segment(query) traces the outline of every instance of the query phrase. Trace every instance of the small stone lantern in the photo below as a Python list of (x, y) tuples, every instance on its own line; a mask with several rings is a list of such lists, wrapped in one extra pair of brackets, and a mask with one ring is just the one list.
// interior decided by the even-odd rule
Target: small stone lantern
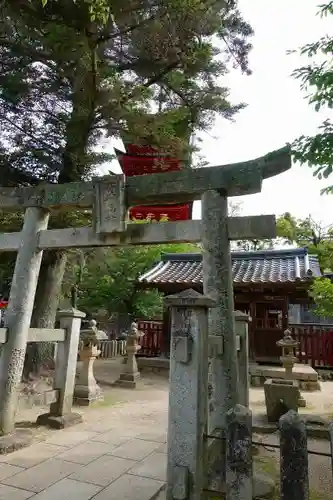
[(138, 330), (138, 326), (136, 322), (132, 322), (129, 333), (126, 339), (126, 348), (127, 360), (125, 365), (124, 363), (123, 371), (116, 383), (118, 385), (129, 388), (136, 388), (136, 382), (140, 377), (140, 372), (139, 374), (136, 358), (136, 353), (140, 350), (139, 339), (145, 334)]
[(79, 405), (88, 406), (94, 402), (103, 399), (101, 390), (95, 379), (93, 369), (94, 362), (101, 352), (98, 347), (99, 342), (107, 338), (107, 335), (102, 331), (97, 328), (95, 320), (90, 320), (88, 328), (80, 330), (80, 342), (79, 359), (82, 363), (81, 367), (77, 375), (74, 391), (74, 402)]
[(276, 345), (282, 348), (282, 355), (280, 359), (285, 369), (286, 379), (293, 379), (292, 372), (294, 365), (298, 360), (295, 355), (295, 349), (299, 346), (299, 342), (294, 339), (293, 338), (289, 329), (284, 331), (284, 337), (277, 342)]

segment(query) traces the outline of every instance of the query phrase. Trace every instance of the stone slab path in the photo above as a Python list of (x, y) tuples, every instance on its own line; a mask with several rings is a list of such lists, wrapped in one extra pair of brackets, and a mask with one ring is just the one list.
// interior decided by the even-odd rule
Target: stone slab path
[(146, 391), (142, 391), (140, 400), (85, 412), (85, 422), (70, 429), (59, 431), (51, 431), (45, 441), (34, 444), (28, 448), (0, 457), (0, 500), (24, 500), (30, 498), (36, 500), (104, 500), (148, 500), (155, 496), (164, 485), (166, 468), (166, 439), (168, 390), (153, 391), (155, 399), (142, 399)]
[[(136, 390), (125, 390), (104, 385), (105, 403), (91, 409), (83, 409), (84, 422), (72, 428), (60, 431), (52, 431), (42, 427), (36, 430), (36, 443), (28, 448), (0, 457), (0, 500), (24, 500), (29, 498), (38, 500), (149, 500), (157, 495), (165, 483), (166, 467), (166, 442), (168, 391), (168, 382), (165, 377), (154, 374), (144, 374)], [(320, 494), (312, 498), (316, 500), (332, 499), (333, 484), (329, 459), (314, 456), (310, 458), (311, 487)], [(332, 402), (333, 382), (324, 382), (322, 386), (322, 393), (304, 393), (308, 403), (308, 411), (333, 416), (333, 406)], [(96, 368), (100, 380), (104, 380), (106, 384), (115, 380), (122, 369), (120, 363), (106, 363), (100, 362)], [(263, 454), (268, 455), (269, 463), (264, 462), (264, 471), (274, 475), (279, 468), (278, 453), (271, 449)], [(263, 408), (263, 389), (251, 389), (250, 394), (251, 408), (255, 412)], [(22, 421), (36, 421), (36, 412), (41, 413), (47, 410), (39, 408), (18, 415)], [(329, 443), (311, 442), (309, 448), (327, 452)], [(273, 436), (261, 437), (267, 444), (271, 442)], [(165, 494), (157, 497), (162, 500)]]

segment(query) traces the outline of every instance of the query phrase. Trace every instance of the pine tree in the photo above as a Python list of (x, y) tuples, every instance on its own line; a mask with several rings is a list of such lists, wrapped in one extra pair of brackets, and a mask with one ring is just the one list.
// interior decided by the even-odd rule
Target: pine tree
[[(252, 29), (243, 19), (238, 9), (236, 0), (111, 0), (19, 0), (15, 2), (1, 0), (0, 8), (0, 185), (37, 184), (42, 181), (62, 183), (88, 179), (111, 156), (97, 151), (101, 141), (125, 132), (135, 137), (149, 137), (153, 145), (184, 155), (189, 144), (179, 130), (191, 132), (210, 128), (217, 113), (230, 120), (243, 107), (244, 103), (232, 104), (229, 99), (229, 90), (219, 83), (230, 67), (237, 66), (244, 72), (248, 72), (248, 56)], [(66, 259), (66, 252), (44, 252), (32, 323), (37, 327), (53, 327)]]

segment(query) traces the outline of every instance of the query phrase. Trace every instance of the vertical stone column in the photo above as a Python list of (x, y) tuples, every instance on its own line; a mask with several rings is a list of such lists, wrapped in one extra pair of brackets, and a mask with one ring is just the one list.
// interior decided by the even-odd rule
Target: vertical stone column
[(223, 352), (211, 359), (211, 377), (213, 397), (213, 408), (210, 417), (210, 432), (216, 429), (225, 429), (225, 420), (227, 411), (238, 403), (238, 371), (236, 337), (235, 331), (233, 289), (230, 248), (228, 233), (228, 213), (227, 196), (216, 191), (211, 190), (203, 194), (202, 201), (202, 218), (203, 230), (202, 239), (203, 251), (203, 280), (204, 294), (216, 300), (217, 307), (211, 310), (209, 316), (209, 335), (223, 338)]
[(40, 231), (47, 228), (49, 214), (45, 210), (35, 207), (26, 209), (23, 227), (21, 232), (22, 240), (18, 252), (13, 276), (9, 301), (5, 317), (5, 325), (8, 329), (8, 340), (4, 346), (2, 351), (0, 369), (0, 434), (5, 435), (14, 431), (14, 427), (18, 396), (17, 390), (21, 380), (25, 356), (28, 334), (43, 251), (38, 250), (38, 236)]
[(229, 410), (226, 416), (226, 500), (252, 500), (253, 496), (253, 473), (252, 450), (252, 414), (249, 409), (241, 405), (236, 405), (233, 409)]
[(214, 302), (210, 299), (193, 290), (188, 290), (165, 298), (165, 305), (171, 307), (171, 340), (169, 408), (168, 443), (167, 489), (167, 500), (183, 499), (190, 500), (201, 500), (206, 471), (205, 464), (204, 433), (206, 432), (208, 412), (207, 406), (208, 376), (208, 308), (214, 306)]
[(307, 436), (305, 422), (303, 422), (297, 412), (291, 410), (279, 419), (280, 438), (280, 490), (281, 500), (309, 500), (309, 482), (308, 463)]
[(50, 412), (39, 416), (37, 420), (38, 424), (45, 425), (45, 424), (58, 429), (71, 426), (82, 421), (81, 415), (72, 412), (77, 360), (81, 325), (81, 320), (85, 317), (85, 313), (71, 307), (67, 309), (59, 311), (57, 316), (60, 322), (60, 328), (66, 329), (66, 334), (65, 341), (58, 343), (56, 358), (54, 383), (54, 387), (58, 392), (57, 401), (50, 405)]
[(239, 378), (239, 387), (238, 391), (239, 399), (239, 403), (245, 407), (249, 407), (249, 388), (250, 384), (249, 377), (250, 379), (249, 370), (249, 352), (248, 329), (248, 324), (251, 318), (246, 314), (240, 311), (234, 311), (236, 334), (239, 338), (238, 362)]

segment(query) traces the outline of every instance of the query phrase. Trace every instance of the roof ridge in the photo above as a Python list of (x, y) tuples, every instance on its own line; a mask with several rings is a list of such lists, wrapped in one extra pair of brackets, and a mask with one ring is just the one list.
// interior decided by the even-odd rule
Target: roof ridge
[[(231, 256), (234, 258), (250, 259), (255, 258), (259, 259), (262, 258), (286, 257), (290, 257), (303, 256), (308, 255), (308, 247), (300, 247), (298, 248), (274, 249), (263, 250), (243, 251), (237, 250), (231, 252)], [(203, 253), (161, 253), (161, 261), (165, 262), (168, 261), (180, 261), (201, 262)], [(308, 256), (316, 258), (317, 256), (312, 254)]]

